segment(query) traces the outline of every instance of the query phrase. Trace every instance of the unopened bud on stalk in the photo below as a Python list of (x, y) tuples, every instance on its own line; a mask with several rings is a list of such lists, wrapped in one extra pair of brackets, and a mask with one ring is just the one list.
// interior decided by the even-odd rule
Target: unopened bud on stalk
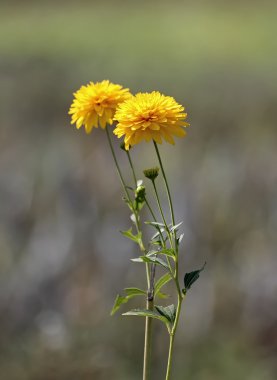
[(146, 193), (146, 190), (144, 186), (143, 185), (139, 185), (141, 186), (138, 186), (135, 192), (135, 198), (139, 203), (144, 202)]
[(153, 181), (156, 179), (159, 174), (159, 167), (155, 167), (153, 168), (145, 169), (143, 172), (146, 178), (147, 178)]

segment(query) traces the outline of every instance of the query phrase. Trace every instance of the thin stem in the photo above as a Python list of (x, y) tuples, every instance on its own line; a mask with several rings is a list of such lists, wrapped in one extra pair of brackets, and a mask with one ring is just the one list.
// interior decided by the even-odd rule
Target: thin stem
[[(145, 335), (144, 350), (143, 373), (143, 380), (150, 380), (151, 359), (152, 337), (152, 325), (153, 321), (152, 318), (146, 317), (145, 322)], [(149, 263), (146, 263), (146, 274), (148, 290), (146, 306), (146, 309), (152, 311), (154, 307), (154, 281), (155, 269), (153, 266), (151, 272), (151, 278), (150, 275), (150, 267)], [(124, 188), (129, 204), (134, 205), (132, 203), (117, 161), (108, 131), (107, 132), (108, 140), (120, 178)], [(135, 172), (131, 157), (128, 151), (127, 152), (128, 160), (131, 167), (135, 184), (135, 188), (137, 185), (137, 181)], [(132, 210), (135, 216), (136, 225), (138, 233), (141, 233), (141, 229), (137, 212), (132, 205)], [(145, 256), (146, 251), (141, 241), (140, 247)]]
[[(154, 146), (157, 154), (158, 159), (161, 169), (162, 173), (166, 188), (170, 210), (172, 222), (172, 226), (176, 225), (175, 224), (175, 219), (173, 207), (171, 194), (169, 188), (169, 187), (165, 173), (161, 158), (157, 144), (153, 139)], [(174, 229), (174, 236), (175, 244), (176, 254), (178, 254), (178, 246), (176, 243), (176, 232)]]
[[(154, 186), (154, 191), (160, 212), (164, 223), (165, 229), (169, 238), (171, 248), (173, 249), (172, 238), (168, 227), (165, 219), (163, 211), (161, 205), (155, 182), (156, 181), (152, 180), (153, 188)], [(167, 263), (170, 271), (170, 273), (173, 277), (173, 273), (169, 258), (166, 256)], [(160, 228), (158, 226), (158, 229), (163, 240), (163, 246), (165, 249), (165, 241), (162, 235)]]
[(156, 186), (154, 179), (152, 182), (154, 189), (154, 191), (156, 198), (158, 206), (163, 222), (168, 235), (171, 247), (172, 248), (173, 248), (172, 239), (169, 229), (167, 225), (166, 221), (161, 205), (159, 197)]
[(117, 172), (119, 176), (121, 183), (125, 193), (126, 197), (127, 198), (130, 203), (131, 201), (130, 196), (128, 192), (127, 187), (124, 180), (120, 169), (119, 166), (112, 143), (110, 135), (108, 129), (110, 128), (106, 127), (105, 129), (109, 144), (112, 155), (116, 166)]
[[(145, 198), (145, 202), (154, 221), (157, 222), (157, 220), (153, 211), (147, 199), (148, 198)], [(159, 226), (157, 224), (157, 228), (159, 232), (163, 245), (163, 248), (165, 248), (165, 240), (163, 236), (162, 232)]]
[[(107, 127), (105, 128), (110, 148), (116, 167), (123, 188), (125, 193), (126, 197), (135, 217), (135, 222), (136, 228), (138, 233), (140, 233), (140, 224), (138, 216), (136, 211), (133, 206), (133, 203), (131, 199), (125, 182), (120, 169), (115, 153), (112, 143), (108, 128)], [(142, 252), (145, 252), (145, 248), (143, 244), (142, 239), (140, 239), (140, 241), (139, 245)], [(149, 272), (148, 274), (147, 278), (148, 276), (149, 278)]]
[[(143, 380), (149, 380), (150, 378), (151, 358), (152, 338), (152, 329), (153, 319), (148, 317), (146, 317), (145, 324), (145, 335), (144, 352), (143, 373)], [(147, 299), (146, 309), (152, 311), (154, 308), (154, 302), (155, 301)]]
[(169, 350), (168, 356), (167, 369), (166, 376), (166, 380), (168, 380), (170, 379), (170, 375), (172, 366), (172, 360), (173, 346), (175, 338), (175, 335), (170, 335)]
[(164, 380), (169, 380), (170, 378), (171, 371), (172, 365), (172, 360), (173, 348), (175, 339), (176, 331), (178, 325), (181, 309), (183, 298), (181, 294), (179, 294), (178, 297), (178, 302), (176, 311), (176, 315), (173, 327), (170, 334), (170, 339), (168, 357), (167, 368), (166, 375), (166, 379)]
[[(172, 329), (170, 333), (170, 340), (168, 358), (167, 370), (166, 375), (166, 380), (170, 379), (171, 370), (172, 366), (172, 358), (175, 336), (179, 320), (183, 298), (178, 279), (179, 266), (178, 259), (178, 247), (176, 235), (175, 229), (173, 233), (175, 245), (176, 260), (174, 278), (178, 294), (178, 299), (175, 320)], [(170, 210), (171, 215), (172, 225), (173, 227), (175, 224), (175, 219), (171, 195), (167, 179), (165, 173), (161, 158), (157, 144), (154, 140), (153, 142), (161, 169), (165, 185), (167, 193)]]
[(133, 164), (131, 158), (129, 151), (130, 150), (126, 151), (129, 163), (132, 170), (133, 178), (134, 178), (135, 186), (137, 186), (137, 180)]
[(173, 208), (172, 200), (168, 184), (167, 180), (163, 166), (159, 151), (157, 144), (154, 140), (154, 146), (156, 151), (159, 162), (162, 172), (166, 188), (169, 202), (171, 215), (172, 220), (172, 224), (175, 225), (175, 218)]

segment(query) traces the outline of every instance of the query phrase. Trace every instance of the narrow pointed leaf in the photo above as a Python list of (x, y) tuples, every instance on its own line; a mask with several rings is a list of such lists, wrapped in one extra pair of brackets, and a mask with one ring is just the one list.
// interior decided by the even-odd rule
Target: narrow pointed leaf
[(145, 309), (134, 309), (127, 312), (128, 313), (124, 313), (121, 315), (128, 316), (133, 316), (148, 317), (157, 319), (161, 321), (166, 324), (168, 324), (168, 319), (159, 313), (154, 311), (152, 311)]
[(151, 241), (154, 240), (162, 234), (163, 234), (164, 230), (165, 232), (164, 228), (160, 228), (160, 231), (156, 232), (151, 238)]
[(165, 228), (165, 225), (162, 223), (151, 221), (146, 221), (145, 224), (150, 225), (158, 229)]
[(166, 262), (160, 258), (159, 257), (151, 256), (140, 256), (139, 258), (131, 259), (131, 261), (136, 262), (141, 262), (152, 263), (163, 266), (164, 268), (169, 269), (169, 268)]
[(136, 258), (130, 260), (133, 262), (137, 262), (141, 263), (145, 262), (143, 259), (144, 256), (143, 256)]
[(159, 278), (160, 279), (156, 282), (155, 287), (155, 295), (159, 293), (163, 286), (167, 284), (168, 282), (172, 280), (172, 275), (171, 277), (170, 273), (166, 273), (166, 274)]
[(114, 303), (113, 307), (110, 314), (112, 316), (117, 312), (121, 305), (127, 303), (129, 299), (129, 298), (124, 296), (118, 295), (117, 296)]
[(159, 255), (160, 254), (172, 257), (173, 258), (175, 258), (175, 253), (173, 249), (160, 249), (162, 250), (157, 250), (151, 251), (146, 255), (149, 256), (156, 254), (157, 255)]
[(111, 315), (114, 315), (120, 307), (121, 305), (126, 303), (131, 299), (137, 296), (144, 296), (148, 293), (147, 292), (141, 289), (133, 287), (129, 288), (125, 288), (124, 290), (126, 294), (127, 295), (121, 296), (123, 295), (117, 295), (113, 307), (111, 311)]
[(179, 223), (171, 227), (170, 226), (170, 231), (173, 232), (174, 231), (183, 224), (183, 221)]
[(123, 234), (122, 235), (128, 238), (137, 243), (139, 243), (139, 242), (141, 238), (141, 233), (140, 233), (136, 235), (135, 236), (132, 232), (132, 228), (128, 229), (130, 230), (124, 231), (119, 231)]
[(169, 295), (165, 293), (161, 292), (159, 292), (156, 294), (156, 298), (157, 297), (161, 299), (165, 299), (169, 298)]
[(146, 291), (143, 290), (138, 288), (133, 287), (131, 288), (126, 288), (124, 289), (127, 295), (128, 296), (145, 295), (146, 295)]

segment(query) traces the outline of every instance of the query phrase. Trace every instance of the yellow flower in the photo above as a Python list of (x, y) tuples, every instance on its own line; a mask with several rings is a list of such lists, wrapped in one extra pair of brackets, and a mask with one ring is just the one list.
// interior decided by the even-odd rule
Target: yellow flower
[(76, 124), (77, 129), (84, 125), (86, 132), (90, 133), (93, 127), (98, 128), (99, 123), (103, 130), (107, 124), (112, 124), (115, 111), (118, 104), (128, 99), (131, 95), (128, 89), (123, 89), (120, 85), (112, 83), (105, 79), (104, 81), (95, 83), (91, 82), (87, 85), (81, 87), (78, 91), (73, 94), (75, 98), (68, 113), (72, 115), (71, 124)]
[(119, 137), (125, 136), (124, 139), (126, 149), (133, 145), (140, 143), (143, 140), (148, 141), (153, 140), (158, 143), (162, 143), (162, 139), (174, 145), (173, 136), (182, 137), (187, 134), (183, 127), (190, 125), (185, 121), (187, 115), (184, 111), (184, 107), (177, 103), (173, 97), (166, 96), (158, 92), (150, 93), (139, 93), (119, 105), (115, 114), (114, 118), (118, 123), (113, 133)]

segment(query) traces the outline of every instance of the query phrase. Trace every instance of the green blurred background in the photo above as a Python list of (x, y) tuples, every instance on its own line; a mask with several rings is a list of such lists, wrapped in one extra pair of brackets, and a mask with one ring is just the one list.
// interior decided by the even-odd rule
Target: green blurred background
[[(207, 261), (207, 267), (187, 298), (176, 343), (173, 379), (178, 380), (273, 380), (277, 378), (277, 262), (276, 257), (277, 199), (277, 135), (276, 131), (277, 105), (277, 44), (276, 3), (267, 1), (147, 1), (0, 1), (0, 127), (0, 380), (7, 380), (131, 380), (141, 379), (141, 368), (144, 324), (142, 319), (109, 316), (115, 295), (127, 286), (143, 286), (144, 271), (128, 260), (138, 254), (135, 247), (117, 232), (130, 226), (128, 211), (120, 199), (122, 193), (104, 134), (100, 129), (88, 136), (72, 127), (67, 113), (74, 91), (87, 82), (107, 79), (130, 88), (132, 92), (158, 90), (174, 97), (187, 108), (191, 125), (187, 138), (177, 142), (176, 146), (162, 145), (161, 152), (172, 188), (178, 221), (183, 219), (182, 273), (197, 268)], [(153, 380), (164, 379), (168, 339), (163, 327), (157, 321), (154, 333)], [(137, 171), (157, 164), (152, 145), (142, 144), (132, 149)], [(124, 153), (117, 149), (127, 180), (131, 179)]]

